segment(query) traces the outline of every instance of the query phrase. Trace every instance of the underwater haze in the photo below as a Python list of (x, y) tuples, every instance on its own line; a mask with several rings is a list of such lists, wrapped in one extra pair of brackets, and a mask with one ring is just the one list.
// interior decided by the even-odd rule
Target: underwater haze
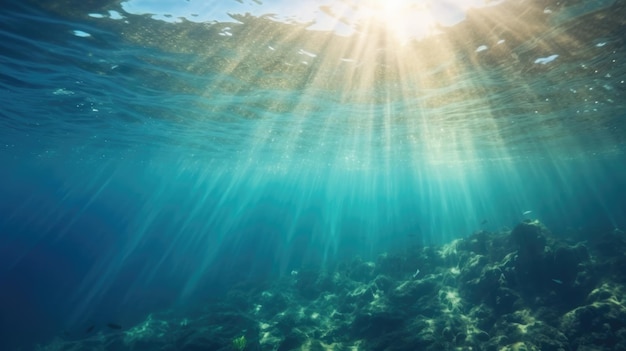
[[(0, 9), (0, 350), (443, 350), (450, 349), (509, 350), (593, 350), (626, 348), (626, 280), (618, 268), (626, 265), (618, 249), (626, 246), (626, 0), (533, 1), (399, 0), (256, 1), (134, 0), (74, 1), (2, 0)], [(610, 291), (614, 320), (596, 323), (576, 322), (577, 310), (601, 291)], [(540, 335), (563, 344), (547, 346), (520, 334), (518, 340), (503, 325), (514, 320), (517, 325), (545, 325)], [(502, 272), (497, 288), (482, 281), (492, 265)], [(582, 330), (598, 324), (608, 336), (589, 340)], [(479, 297), (504, 289), (507, 294), (484, 301)], [(548, 273), (544, 276), (529, 262), (542, 262)], [(433, 300), (412, 301), (432, 293)], [(554, 296), (569, 296), (565, 303)]]

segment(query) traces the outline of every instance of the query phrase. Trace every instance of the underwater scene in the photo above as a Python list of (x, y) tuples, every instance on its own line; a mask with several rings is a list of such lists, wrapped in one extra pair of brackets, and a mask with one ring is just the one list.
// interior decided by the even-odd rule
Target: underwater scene
[(626, 0), (43, 0), (1, 0), (0, 10), (0, 351), (177, 350), (367, 351), (371, 350), (548, 351), (626, 350)]

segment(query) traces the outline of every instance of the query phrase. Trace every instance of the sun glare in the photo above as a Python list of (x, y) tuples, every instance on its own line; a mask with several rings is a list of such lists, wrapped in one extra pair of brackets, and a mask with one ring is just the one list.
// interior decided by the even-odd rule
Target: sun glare
[[(440, 1), (434, 0), (370, 0), (364, 1), (346, 0), (344, 1), (331, 1), (326, 5), (322, 6), (324, 10), (320, 12), (314, 11), (319, 14), (312, 21), (311, 29), (320, 30), (328, 30), (330, 26), (338, 34), (345, 34), (350, 35), (356, 33), (368, 35), (374, 33), (379, 34), (383, 31), (388, 39), (394, 39), (404, 44), (412, 40), (420, 40), (437, 34), (441, 32), (439, 28), (451, 26), (463, 21), (468, 10), (472, 8), (478, 8), (496, 5), (501, 1), (459, 0)], [(346, 27), (350, 29), (346, 33)]]
[(421, 39), (432, 35), (436, 33), (437, 19), (432, 15), (430, 3), (407, 0), (371, 0), (363, 2), (355, 2), (348, 6), (351, 10), (347, 17), (344, 10), (343, 20), (347, 19), (352, 23), (360, 27), (367, 32), (380, 31), (384, 31), (387, 36), (396, 40), (402, 43), (415, 39)]
[(425, 3), (416, 3), (415, 1), (401, 0), (391, 0), (389, 1), (372, 1), (374, 13), (373, 14), (374, 18), (381, 23), (384, 29), (393, 37), (403, 43), (413, 39), (420, 39), (435, 34), (436, 21)]

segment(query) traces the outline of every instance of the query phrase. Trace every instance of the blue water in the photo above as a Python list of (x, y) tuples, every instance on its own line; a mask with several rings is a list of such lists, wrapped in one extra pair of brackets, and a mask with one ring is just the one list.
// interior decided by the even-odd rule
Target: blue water
[[(0, 17), (0, 341), (0, 349), (28, 349), (66, 331), (82, 330), (91, 323), (115, 322), (130, 325), (154, 312), (171, 308), (185, 314), (207, 299), (218, 298), (239, 282), (268, 280), (307, 267), (328, 267), (355, 257), (373, 258), (384, 252), (446, 243), (479, 230), (510, 228), (523, 219), (538, 219), (558, 235), (580, 237), (626, 227), (626, 58), (620, 16), (624, 2), (554, 8), (559, 17), (543, 25), (552, 31), (520, 37), (502, 35), (512, 44), (510, 53), (481, 57), (480, 44), (496, 50), (496, 38), (447, 43), (453, 51), (418, 67), (406, 63), (406, 48), (381, 53), (376, 39), (338, 54), (331, 51), (351, 39), (325, 42), (318, 32), (283, 33), (290, 25), (258, 19), (230, 24), (233, 40), (226, 42), (223, 26), (202, 31), (201, 25), (187, 22), (173, 24), (125, 13), (114, 3), (104, 5), (3, 1)], [(601, 19), (605, 25), (582, 36), (574, 29)], [(116, 8), (126, 20), (97, 18), (88, 14), (106, 14), (108, 8)]]

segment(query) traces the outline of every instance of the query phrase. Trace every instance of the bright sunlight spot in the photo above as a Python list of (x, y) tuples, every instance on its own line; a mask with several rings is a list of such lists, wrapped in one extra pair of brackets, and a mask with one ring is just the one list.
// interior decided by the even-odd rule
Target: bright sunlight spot
[(452, 0), (443, 2), (435, 0), (369, 0), (365, 1), (351, 0), (329, 0), (292, 2), (284, 0), (280, 0), (264, 4), (254, 1), (231, 1), (218, 4), (209, 4), (202, 2), (167, 0), (156, 2), (148, 0), (129, 0), (122, 3), (124, 10), (132, 14), (148, 14), (156, 19), (172, 22), (179, 22), (183, 19), (193, 22), (222, 22), (233, 21), (233, 15), (249, 15), (257, 17), (263, 16), (278, 22), (307, 24), (310, 30), (323, 31), (331, 31), (339, 35), (347, 36), (370, 30), (374, 27), (387, 32), (396, 39), (402, 42), (422, 39), (439, 33), (437, 26), (449, 27), (463, 20), (468, 10), (497, 5), (504, 0)]

